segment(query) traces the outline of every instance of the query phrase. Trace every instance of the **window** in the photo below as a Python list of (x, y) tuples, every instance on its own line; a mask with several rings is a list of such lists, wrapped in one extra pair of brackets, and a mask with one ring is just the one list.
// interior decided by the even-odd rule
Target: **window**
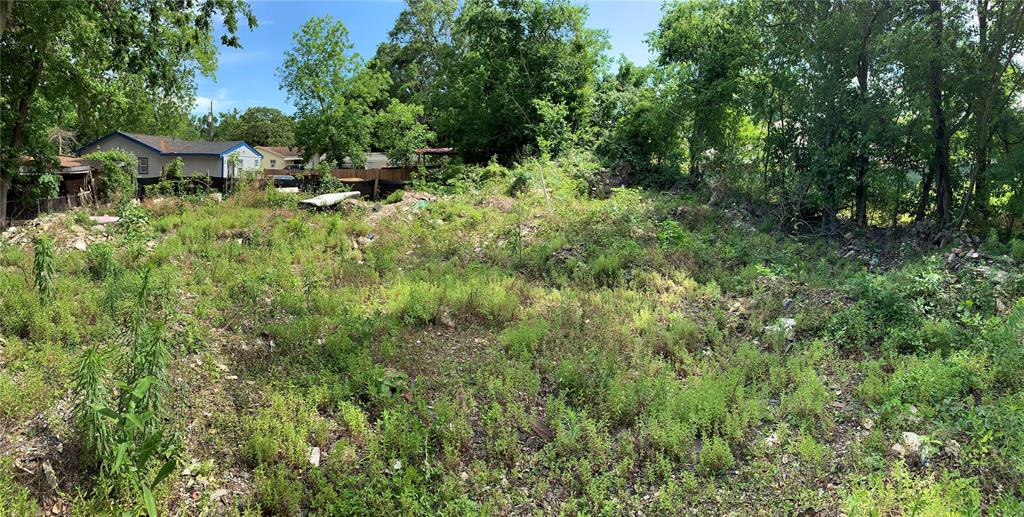
[(270, 168), (276, 168), (276, 159), (271, 159), (270, 162)]
[(141, 157), (137, 159), (138, 163), (138, 175), (143, 176), (148, 175), (149, 171), (148, 157)]

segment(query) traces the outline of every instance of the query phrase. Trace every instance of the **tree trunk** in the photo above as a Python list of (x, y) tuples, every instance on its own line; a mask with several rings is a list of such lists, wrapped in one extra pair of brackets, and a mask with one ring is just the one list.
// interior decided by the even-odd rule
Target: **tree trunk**
[(700, 157), (702, 152), (698, 143), (697, 144), (696, 130), (689, 140), (689, 151), (690, 155), (689, 174), (689, 180), (692, 184), (697, 185), (701, 183), (701, 174)]
[(0, 173), (0, 228), (5, 228), (7, 224), (7, 203), (8, 193), (12, 178), (11, 176), (5, 173)]
[(934, 168), (930, 163), (927, 173), (923, 176), (922, 189), (915, 217), (915, 220), (919, 222), (924, 220), (926, 216), (928, 206), (930, 203), (930, 196), (935, 175)]
[(868, 69), (869, 65), (867, 53), (867, 37), (865, 36), (858, 59), (857, 77), (861, 111), (860, 116), (860, 134), (857, 158), (857, 180), (855, 192), (856, 203), (855, 212), (856, 224), (861, 227), (867, 227), (867, 195), (866, 178), (869, 162), (866, 141), (868, 129), (868, 117), (867, 113), (868, 101)]
[(929, 62), (929, 77), (928, 84), (933, 127), (934, 147), (932, 159), (934, 163), (936, 188), (937, 213), (941, 229), (947, 229), (952, 221), (952, 188), (950, 172), (949, 141), (946, 118), (943, 103), (943, 72), (939, 57), (934, 54), (940, 51), (943, 46), (943, 22), (940, 0), (929, 0), (928, 5), (931, 18), (933, 42), (933, 55)]
[(13, 13), (15, 0), (0, 0), (1, 7), (0, 8), (0, 38), (2, 38), (10, 23)]

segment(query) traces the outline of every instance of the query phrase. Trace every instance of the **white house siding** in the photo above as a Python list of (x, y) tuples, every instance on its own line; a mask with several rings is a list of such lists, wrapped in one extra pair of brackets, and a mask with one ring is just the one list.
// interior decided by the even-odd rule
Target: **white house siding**
[[(112, 137), (82, 149), (81, 154), (83, 157), (93, 152), (117, 149), (129, 152), (139, 158), (148, 158), (148, 174), (144, 175), (135, 174), (140, 178), (150, 178), (155, 179), (161, 176), (164, 166), (175, 158), (171, 156), (162, 156), (157, 152), (132, 140), (119, 135), (115, 135)], [(212, 169), (216, 171), (219, 166), (219, 161), (218, 166)]]
[(165, 166), (173, 161), (176, 157), (180, 157), (183, 163), (182, 172), (183, 176), (199, 176), (220, 177), (222, 169), (221, 157), (216, 155), (162, 155), (152, 149), (120, 135), (115, 135), (107, 139), (95, 144), (83, 148), (81, 152), (82, 156), (98, 151), (120, 149), (131, 153), (138, 158), (148, 158), (149, 166), (148, 174), (142, 175), (136, 174), (137, 178), (155, 180), (160, 178)]
[(261, 160), (261, 156), (245, 145), (223, 156), (223, 170), (222, 168), (223, 177), (232, 177), (229, 170), (228, 160), (231, 155), (236, 155), (242, 160), (238, 170), (235, 171), (234, 177), (238, 177), (241, 171), (253, 169), (260, 169)]

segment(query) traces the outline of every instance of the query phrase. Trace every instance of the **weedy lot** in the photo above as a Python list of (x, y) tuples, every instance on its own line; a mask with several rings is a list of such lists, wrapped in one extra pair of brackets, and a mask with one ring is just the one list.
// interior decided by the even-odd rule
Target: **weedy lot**
[[(740, 208), (710, 208), (694, 197), (625, 189), (592, 199), (583, 166), (568, 160), (559, 164), (531, 161), (511, 171), (498, 167), (470, 168), (431, 195), (395, 196), (379, 207), (356, 203), (340, 212), (310, 213), (296, 208), (297, 198), (272, 191), (244, 191), (219, 204), (200, 198), (121, 206), (122, 225), (84, 252), (47, 239), (0, 249), (0, 514), (112, 514), (123, 509), (174, 514), (722, 514), (974, 515), (1024, 513), (1024, 274), (1024, 244), (981, 243), (977, 258), (968, 250), (903, 253), (870, 273), (858, 256), (842, 258), (853, 236), (835, 239), (784, 236)], [(70, 230), (88, 223), (83, 213), (53, 223)], [(538, 189), (542, 173), (551, 192), (547, 199)], [(874, 241), (856, 241), (870, 255)]]

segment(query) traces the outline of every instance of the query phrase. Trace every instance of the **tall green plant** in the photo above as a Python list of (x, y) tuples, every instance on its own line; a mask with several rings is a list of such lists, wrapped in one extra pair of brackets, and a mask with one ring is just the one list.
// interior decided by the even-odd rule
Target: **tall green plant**
[(41, 234), (34, 240), (34, 250), (33, 269), (35, 286), (41, 297), (48, 300), (52, 298), (54, 287), (55, 268), (54, 263), (54, 253), (53, 242), (51, 238), (45, 234)]
[(136, 496), (135, 510), (156, 517), (157, 509), (153, 489), (176, 469), (176, 439), (162, 430), (160, 418), (162, 412), (161, 395), (165, 382), (169, 351), (162, 324), (150, 321), (147, 300), (149, 276), (147, 271), (134, 310), (127, 322), (121, 345), (112, 359), (94, 349), (84, 351), (76, 376), (76, 392), (80, 399), (75, 409), (76, 419), (90, 459), (98, 468), (102, 495), (117, 498)]

